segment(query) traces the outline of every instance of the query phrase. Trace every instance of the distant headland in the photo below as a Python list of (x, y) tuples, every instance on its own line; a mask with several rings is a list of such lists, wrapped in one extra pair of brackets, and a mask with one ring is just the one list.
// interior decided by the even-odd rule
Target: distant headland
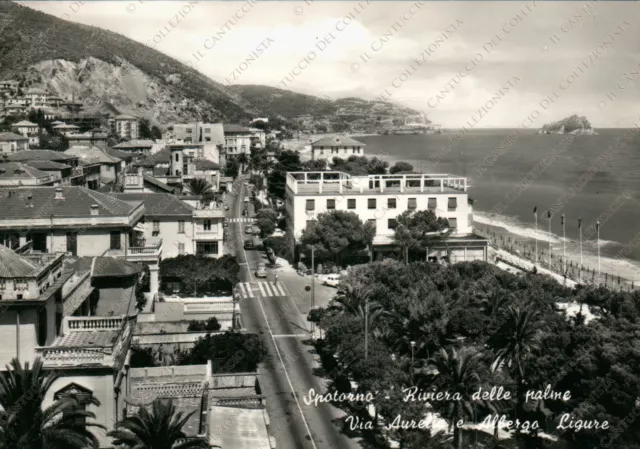
[(564, 119), (544, 125), (538, 132), (538, 134), (561, 134), (584, 135), (598, 135), (591, 126), (590, 122), (584, 116), (580, 117), (576, 115), (573, 115)]

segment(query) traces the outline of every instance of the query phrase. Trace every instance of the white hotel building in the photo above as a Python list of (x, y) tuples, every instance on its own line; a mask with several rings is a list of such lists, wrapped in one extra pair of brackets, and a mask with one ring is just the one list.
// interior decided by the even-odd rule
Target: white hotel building
[(373, 241), (373, 258), (377, 259), (394, 247), (394, 234), (398, 216), (408, 210), (432, 210), (439, 217), (446, 218), (454, 231), (440, 244), (430, 248), (428, 257), (444, 257), (450, 249), (452, 262), (476, 260), (487, 260), (487, 241), (473, 234), (473, 208), (467, 192), (467, 178), (443, 174), (396, 174), (352, 176), (342, 172), (288, 172), (286, 182), (286, 209), (289, 217), (288, 232), (295, 239), (290, 243), (295, 246), (298, 242), (305, 227), (321, 213), (337, 210), (351, 211), (357, 214), (362, 221), (375, 223), (376, 234)]

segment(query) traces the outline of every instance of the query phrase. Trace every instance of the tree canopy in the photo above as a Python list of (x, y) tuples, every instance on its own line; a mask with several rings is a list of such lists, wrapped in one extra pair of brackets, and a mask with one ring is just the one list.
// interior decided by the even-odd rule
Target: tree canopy
[(277, 156), (277, 160), (272, 170), (268, 176), (268, 187), (269, 195), (274, 198), (285, 199), (286, 183), (286, 173), (291, 172), (300, 171), (304, 168), (300, 159), (300, 155), (297, 151), (287, 150), (282, 150)]
[(239, 281), (240, 266), (234, 256), (226, 255), (216, 259), (200, 255), (181, 255), (174, 258), (165, 259), (160, 262), (160, 276), (163, 282), (179, 281), (187, 292), (195, 295), (199, 292), (210, 290), (214, 291), (220, 289), (231, 290), (232, 286)]
[(366, 248), (370, 245), (375, 233), (375, 228), (369, 223), (363, 223), (356, 213), (345, 211), (335, 210), (330, 212), (318, 214), (317, 220), (311, 222), (303, 231), (299, 242), (309, 251), (312, 245), (315, 249), (317, 258), (335, 260), (339, 265), (346, 255), (353, 254)]
[(388, 162), (380, 160), (376, 157), (369, 159), (367, 157), (352, 155), (345, 160), (334, 156), (331, 166), (331, 170), (344, 172), (353, 175), (384, 174), (386, 174), (389, 166)]

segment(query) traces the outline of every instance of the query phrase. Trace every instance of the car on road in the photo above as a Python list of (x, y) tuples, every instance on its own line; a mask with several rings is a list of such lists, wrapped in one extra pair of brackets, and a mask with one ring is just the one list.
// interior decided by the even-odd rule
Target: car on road
[(245, 240), (244, 245), (244, 249), (247, 250), (251, 250), (255, 248), (254, 243), (252, 239), (248, 239), (250, 240)]
[(256, 277), (261, 278), (265, 278), (267, 277), (267, 273), (265, 264), (263, 263), (259, 263), (258, 265), (255, 273)]
[(254, 229), (252, 225), (250, 225), (245, 228), (246, 235), (247, 234), (253, 234)]
[(245, 196), (244, 199), (244, 203), (249, 203), (249, 201), (250, 201), (248, 196)]
[(341, 278), (339, 274), (328, 274), (324, 279), (323, 284), (329, 286), (338, 288), (337, 287), (341, 280)]

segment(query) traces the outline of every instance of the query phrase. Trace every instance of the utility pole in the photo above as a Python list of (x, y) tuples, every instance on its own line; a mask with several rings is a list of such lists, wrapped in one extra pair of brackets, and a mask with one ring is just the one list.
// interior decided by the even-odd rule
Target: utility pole
[(368, 358), (368, 327), (369, 305), (369, 301), (368, 294), (365, 300), (365, 360), (369, 359)]

